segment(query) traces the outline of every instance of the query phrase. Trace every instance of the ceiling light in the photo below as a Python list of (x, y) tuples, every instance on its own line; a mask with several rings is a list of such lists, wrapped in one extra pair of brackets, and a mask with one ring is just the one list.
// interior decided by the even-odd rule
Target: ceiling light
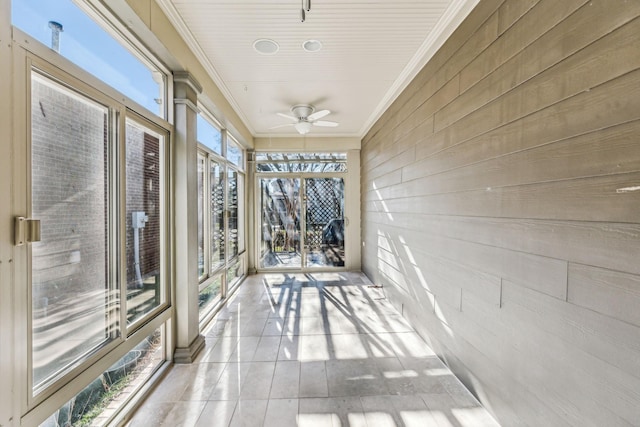
[(322, 44), (320, 41), (316, 40), (306, 40), (302, 45), (303, 49), (308, 52), (316, 52), (322, 49)]
[(266, 55), (273, 55), (279, 51), (279, 45), (274, 41), (270, 39), (259, 39), (253, 42), (253, 46), (256, 51), (261, 54)]
[(302, 135), (306, 134), (310, 131), (312, 126), (310, 122), (306, 121), (300, 121), (294, 124), (294, 128), (298, 131), (298, 133)]

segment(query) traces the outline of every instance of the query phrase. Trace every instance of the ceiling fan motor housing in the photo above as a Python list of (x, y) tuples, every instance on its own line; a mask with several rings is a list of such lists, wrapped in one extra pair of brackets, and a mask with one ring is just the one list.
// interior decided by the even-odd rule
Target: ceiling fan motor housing
[(311, 105), (305, 104), (299, 104), (291, 107), (291, 111), (294, 115), (296, 117), (301, 120), (306, 120), (310, 114), (311, 115), (315, 111), (315, 107)]

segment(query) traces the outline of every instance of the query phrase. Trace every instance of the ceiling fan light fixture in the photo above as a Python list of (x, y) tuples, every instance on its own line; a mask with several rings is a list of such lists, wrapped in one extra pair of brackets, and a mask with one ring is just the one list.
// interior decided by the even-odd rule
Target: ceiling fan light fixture
[(279, 50), (279, 44), (274, 41), (270, 39), (258, 39), (254, 41), (253, 46), (254, 50), (263, 55), (272, 55), (276, 54)]
[(294, 124), (294, 128), (298, 131), (299, 134), (304, 135), (308, 133), (311, 129), (312, 125), (310, 122), (306, 121), (300, 121)]
[(322, 44), (320, 41), (316, 40), (305, 40), (302, 45), (303, 49), (307, 52), (312, 52), (310, 53), (316, 52), (322, 49)]

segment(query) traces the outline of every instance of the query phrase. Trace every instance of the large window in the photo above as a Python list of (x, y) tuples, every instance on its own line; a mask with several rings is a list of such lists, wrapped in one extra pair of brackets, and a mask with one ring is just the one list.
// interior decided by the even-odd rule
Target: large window
[[(84, 94), (70, 82), (65, 82), (34, 68), (31, 73), (31, 212), (42, 224), (41, 241), (33, 243), (31, 269), (31, 357), (33, 394), (37, 394), (58, 383), (60, 379), (95, 356), (100, 350), (119, 337), (124, 338), (130, 333), (123, 326), (149, 321), (154, 311), (167, 305), (168, 295), (161, 252), (165, 235), (164, 171), (167, 131), (131, 112), (120, 118), (115, 112), (116, 103), (105, 97), (94, 98)], [(122, 168), (115, 167), (115, 161), (120, 155), (126, 160)], [(125, 120), (124, 135), (118, 133), (119, 120)], [(118, 189), (115, 185), (122, 177), (126, 185)], [(120, 323), (120, 313), (126, 313), (126, 322)], [(117, 210), (124, 205), (123, 217)]]
[(59, 52), (63, 56), (154, 113), (162, 117), (166, 117), (166, 88), (165, 75), (142, 54), (120, 36), (117, 41), (112, 34), (106, 31), (92, 19), (71, 0), (12, 0), (12, 24), (40, 42)]
[(162, 337), (164, 327), (160, 327), (147, 336), (136, 346), (92, 381), (85, 388), (54, 412), (40, 427), (81, 426), (95, 426), (108, 425), (114, 409), (127, 403), (132, 397), (144, 384), (164, 360), (164, 349)]
[(205, 320), (219, 301), (224, 297), (227, 290), (242, 274), (244, 264), (240, 258), (245, 249), (244, 234), (244, 152), (238, 143), (234, 140), (209, 117), (201, 114), (197, 119), (198, 129), (197, 133), (200, 150), (198, 156), (198, 203), (199, 269), (200, 283), (199, 310), (201, 320)]
[[(97, 420), (108, 399), (128, 401), (133, 390), (152, 374), (165, 358), (160, 331), (171, 317), (167, 247), (167, 173), (170, 126), (166, 118), (165, 98), (168, 91), (166, 76), (138, 50), (133, 49), (113, 27), (97, 25), (91, 18), (102, 18), (97, 10), (84, 9), (88, 3), (65, 0), (12, 0), (11, 10), (14, 38), (15, 90), (11, 105), (15, 106), (14, 151), (21, 160), (15, 161), (14, 182), (22, 186), (13, 203), (27, 219), (16, 220), (16, 230), (23, 230), (26, 244), (16, 250), (16, 282), (26, 284), (15, 288), (15, 301), (26, 304), (15, 308), (17, 377), (22, 385), (15, 393), (22, 425), (36, 425), (48, 418), (56, 407), (76, 395), (49, 423), (75, 425), (91, 411)], [(38, 223), (40, 233), (29, 232)], [(108, 417), (91, 425), (110, 422)]]

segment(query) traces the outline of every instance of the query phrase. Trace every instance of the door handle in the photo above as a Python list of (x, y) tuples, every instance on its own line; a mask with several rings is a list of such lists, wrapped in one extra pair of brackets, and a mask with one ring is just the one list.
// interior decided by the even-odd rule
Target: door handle
[(41, 233), (40, 220), (24, 218), (25, 217), (15, 217), (14, 236), (15, 245), (18, 246), (24, 245), (25, 243), (38, 242), (41, 240)]

